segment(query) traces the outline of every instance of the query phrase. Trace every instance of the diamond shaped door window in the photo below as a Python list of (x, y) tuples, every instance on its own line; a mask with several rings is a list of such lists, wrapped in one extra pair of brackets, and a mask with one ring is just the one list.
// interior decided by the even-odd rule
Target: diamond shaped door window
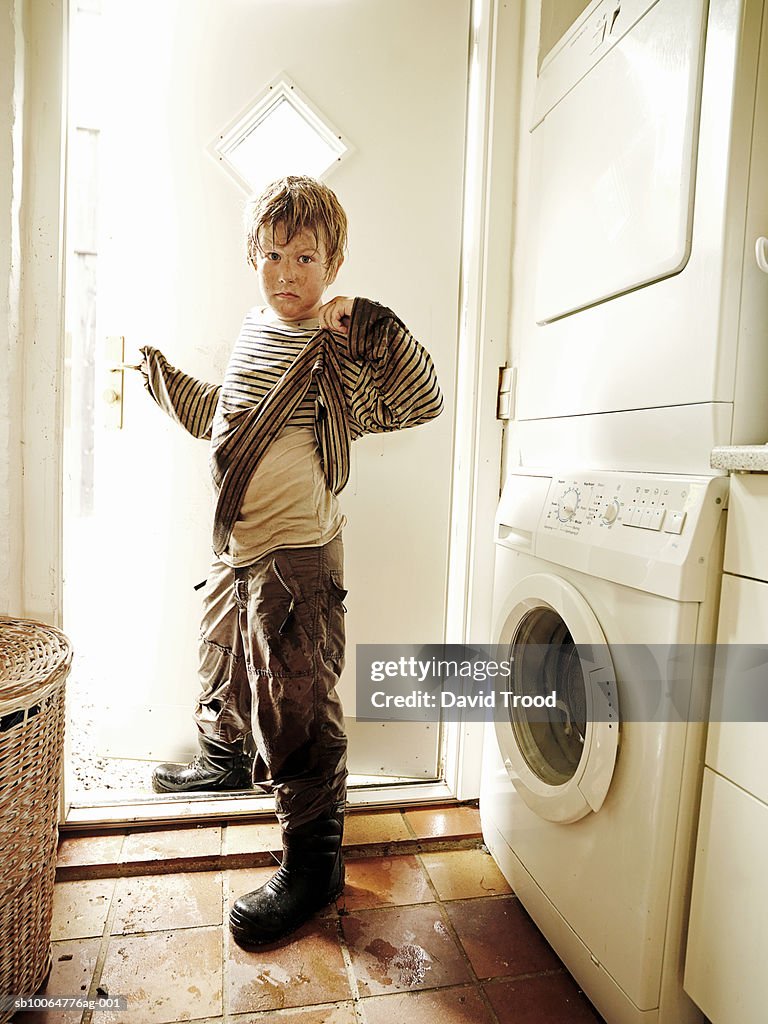
[(287, 77), (281, 76), (267, 87), (258, 99), (223, 132), (211, 146), (213, 155), (247, 193), (259, 193), (273, 180), (289, 174), (304, 174), (319, 178), (326, 176), (351, 150), (340, 134)]

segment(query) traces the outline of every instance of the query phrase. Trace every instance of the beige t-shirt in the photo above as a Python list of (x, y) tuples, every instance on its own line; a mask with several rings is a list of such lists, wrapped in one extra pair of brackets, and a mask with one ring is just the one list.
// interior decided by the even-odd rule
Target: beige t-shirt
[(321, 464), (319, 451), (313, 429), (288, 426), (271, 444), (250, 481), (226, 550), (221, 556), (222, 561), (234, 567), (246, 565), (279, 548), (320, 546), (327, 543), (340, 533), (346, 521), (340, 510), (338, 499), (329, 488)]

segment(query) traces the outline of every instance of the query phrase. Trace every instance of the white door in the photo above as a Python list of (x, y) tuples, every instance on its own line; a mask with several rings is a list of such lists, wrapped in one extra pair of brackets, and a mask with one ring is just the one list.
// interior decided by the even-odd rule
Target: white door
[(103, 429), (104, 338), (125, 335), (128, 360), (143, 343), (157, 345), (173, 364), (206, 381), (220, 382), (244, 312), (260, 300), (255, 275), (246, 264), (240, 228), (245, 192), (211, 152), (216, 142), (271, 82), (285, 75), (342, 136), (350, 151), (327, 176), (350, 218), (350, 251), (332, 293), (368, 296), (391, 306), (432, 353), (446, 400), (446, 412), (433, 424), (391, 436), (364, 438), (353, 446), (352, 474), (341, 501), (347, 517), (348, 663), (340, 689), (349, 725), (351, 771), (428, 779), (439, 775), (439, 730), (434, 725), (355, 724), (354, 649), (355, 643), (422, 643), (442, 640), (444, 624), (467, 73), (470, 0), (251, 0), (102, 0), (99, 19), (98, 152), (95, 415), (92, 512), (67, 519), (66, 625), (98, 681), (97, 731), (103, 751), (118, 757), (181, 759), (195, 751), (193, 722), (200, 595), (193, 589), (208, 573), (212, 509), (205, 442), (195, 441), (163, 416), (143, 391), (138, 374), (126, 374), (122, 429)]

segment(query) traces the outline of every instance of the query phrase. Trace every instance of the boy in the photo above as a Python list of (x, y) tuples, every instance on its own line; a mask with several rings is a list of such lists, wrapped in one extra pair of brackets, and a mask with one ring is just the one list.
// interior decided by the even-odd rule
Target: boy
[(346, 791), (346, 744), (342, 708), (335, 688), (344, 664), (343, 518), (336, 498), (349, 477), (349, 442), (365, 433), (393, 430), (426, 422), (441, 413), (442, 399), (431, 358), (390, 310), (366, 299), (340, 296), (323, 303), (323, 292), (332, 284), (343, 261), (347, 234), (346, 217), (333, 191), (311, 178), (290, 176), (274, 183), (247, 208), (247, 252), (267, 305), (247, 313), (221, 387), (203, 383), (171, 367), (156, 348), (142, 348), (145, 385), (159, 406), (196, 437), (211, 439), (210, 463), (216, 496), (213, 537), (214, 559), (205, 590), (200, 653), (201, 692), (195, 713), (201, 751), (189, 765), (160, 765), (153, 774), (154, 789), (163, 792), (238, 789), (262, 784), (274, 790), (284, 849), (281, 867), (265, 886), (236, 900), (229, 926), (238, 944), (249, 949), (281, 938), (343, 892), (344, 874), (341, 848)]

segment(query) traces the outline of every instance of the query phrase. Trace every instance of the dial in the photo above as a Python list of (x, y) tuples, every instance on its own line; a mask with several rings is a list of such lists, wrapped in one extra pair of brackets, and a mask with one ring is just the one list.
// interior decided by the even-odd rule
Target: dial
[(574, 487), (570, 487), (562, 495), (558, 503), (558, 517), (561, 522), (567, 522), (572, 519), (579, 507), (580, 503), (580, 495), (578, 489)]
[(614, 498), (606, 502), (601, 514), (602, 522), (608, 525), (612, 524), (616, 519), (620, 509), (620, 505), (618, 500)]

